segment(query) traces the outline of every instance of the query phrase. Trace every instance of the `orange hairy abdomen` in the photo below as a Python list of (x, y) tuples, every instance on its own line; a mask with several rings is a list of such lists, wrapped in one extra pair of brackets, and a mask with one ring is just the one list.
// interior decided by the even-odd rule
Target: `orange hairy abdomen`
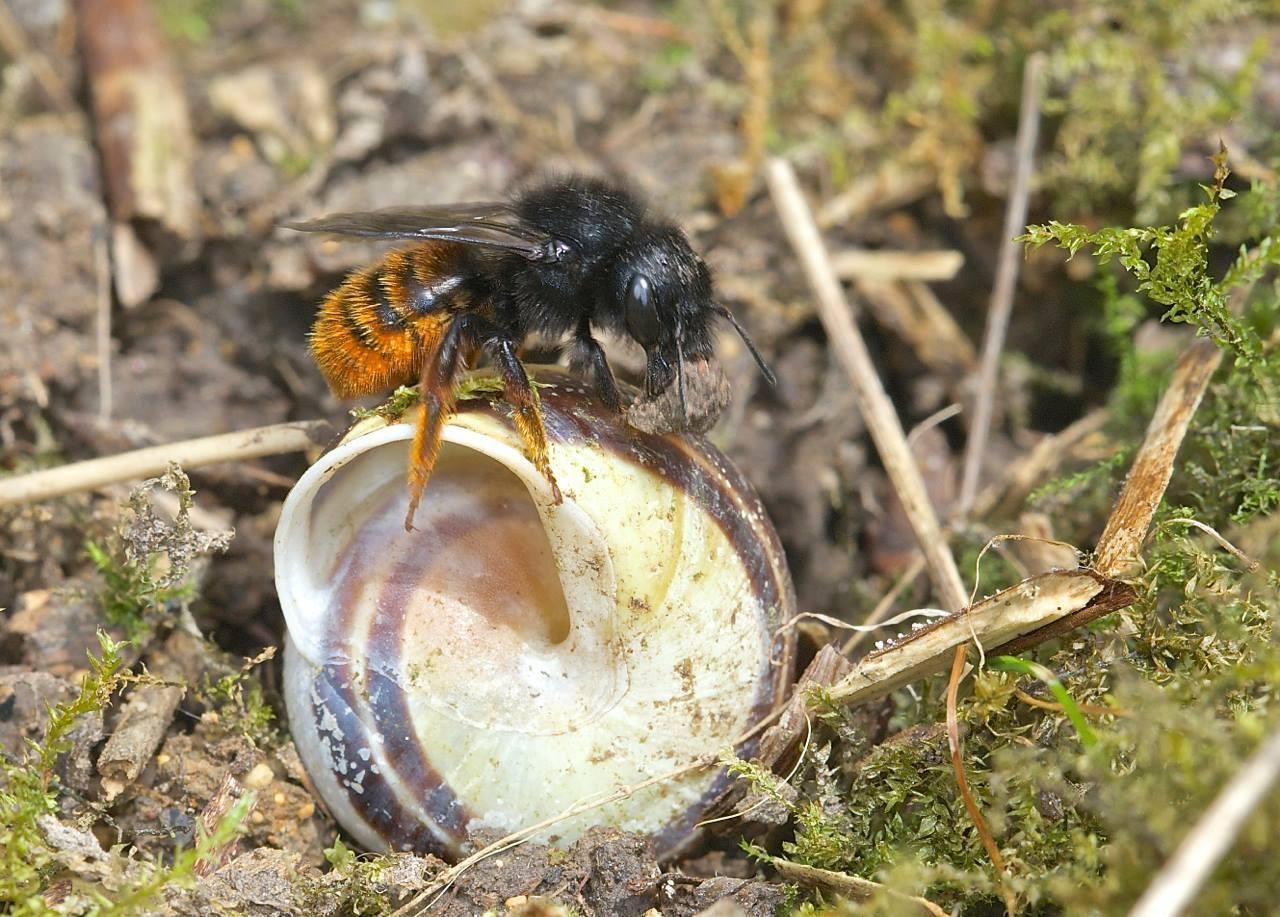
[(310, 351), (333, 393), (342, 400), (384, 391), (416, 380), (427, 357), (434, 351), (454, 313), (464, 305), (465, 293), (460, 286), (441, 297), (437, 306), (427, 311), (415, 311), (415, 295), (431, 284), (450, 279), (457, 268), (456, 245), (426, 245), (389, 253), (377, 265), (353, 272), (322, 303), (310, 333)]

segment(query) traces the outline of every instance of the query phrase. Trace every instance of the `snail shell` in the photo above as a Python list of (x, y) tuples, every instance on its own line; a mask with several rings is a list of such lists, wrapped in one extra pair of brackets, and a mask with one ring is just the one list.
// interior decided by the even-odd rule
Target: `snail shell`
[[(367, 848), (412, 850), (456, 858), (471, 850), (476, 831), (506, 833), (553, 818), (576, 803), (660, 775), (728, 746), (769, 712), (790, 672), (777, 625), (793, 613), (794, 598), (781, 547), (752, 489), (723, 456), (700, 438), (640, 434), (592, 398), (582, 384), (559, 370), (535, 373), (563, 503), (555, 504), (544, 477), (529, 463), (504, 409), (485, 398), (464, 400), (442, 433), (444, 443), (412, 532), (405, 533), (405, 470), (416, 409), (397, 422), (374, 417), (361, 423), (303, 475), (284, 503), (275, 541), (277, 586), (287, 625), (285, 699), (299, 754), (321, 798), (342, 826)], [(538, 839), (569, 844), (594, 824), (651, 834), (659, 851), (670, 853), (689, 840), (700, 817), (729, 785), (725, 771), (703, 767), (555, 824)]]

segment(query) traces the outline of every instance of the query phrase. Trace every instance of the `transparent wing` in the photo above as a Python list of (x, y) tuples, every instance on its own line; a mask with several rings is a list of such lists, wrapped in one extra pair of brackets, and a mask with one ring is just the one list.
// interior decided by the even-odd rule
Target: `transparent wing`
[(522, 222), (507, 203), (464, 203), (463, 204), (420, 207), (398, 207), (366, 212), (337, 213), (310, 220), (284, 223), (286, 228), (307, 232), (323, 232), (342, 235), (394, 239), (443, 240), (509, 251), (533, 260), (544, 260), (553, 249), (551, 236)]

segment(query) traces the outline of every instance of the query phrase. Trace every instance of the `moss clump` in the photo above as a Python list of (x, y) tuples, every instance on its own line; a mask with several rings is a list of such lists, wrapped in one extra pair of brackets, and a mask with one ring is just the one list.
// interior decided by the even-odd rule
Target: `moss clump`
[[(391, 420), (397, 420), (419, 403), (419, 391), (417, 387), (399, 386), (383, 403), (372, 408), (357, 408), (350, 411), (351, 417), (357, 421), (375, 417)], [(503, 393), (504, 387), (500, 377), (479, 371), (466, 375), (454, 385), (454, 398), (459, 401), (489, 398)], [(536, 393), (541, 384), (531, 379), (532, 387)]]
[(1236, 195), (1224, 186), (1229, 173), (1225, 148), (1215, 156), (1213, 185), (1204, 186), (1207, 202), (1183, 211), (1176, 225), (1135, 228), (1105, 228), (1094, 232), (1078, 225), (1056, 222), (1033, 226), (1020, 238), (1033, 250), (1051, 241), (1073, 255), (1088, 245), (1103, 265), (1115, 260), (1137, 280), (1136, 292), (1165, 307), (1164, 319), (1190, 324), (1234, 355), (1244, 365), (1256, 364), (1261, 358), (1261, 342), (1255, 330), (1230, 310), (1229, 299), (1238, 290), (1247, 291), (1269, 266), (1280, 258), (1280, 239), (1264, 238), (1254, 250), (1244, 249), (1220, 280), (1213, 279), (1208, 262), (1213, 223), (1224, 201)]
[[(958, 795), (944, 729), (943, 682), (937, 678), (896, 694), (892, 726), (906, 731), (869, 749), (838, 710), (817, 718), (805, 763), (786, 789), (772, 788), (791, 808), (795, 833), (783, 852), (797, 862), (872, 878), (967, 914), (1002, 912), (1002, 885), (1028, 913), (1113, 913), (1127, 910), (1240, 764), (1280, 722), (1275, 686), (1279, 684), (1280, 540), (1275, 537), (1280, 488), (1274, 471), (1280, 446), (1280, 356), (1276, 349), (1280, 293), (1257, 282), (1277, 263), (1275, 230), (1225, 259), (1212, 242), (1228, 193), (1225, 157), (1219, 157), (1205, 200), (1168, 226), (1091, 230), (1061, 222), (1029, 229), (1028, 242), (1091, 250), (1123, 268), (1110, 282), (1117, 303), (1110, 317), (1117, 346), (1150, 301), (1214, 341), (1229, 355), (1193, 422), (1144, 557), (1136, 604), (1023, 659), (994, 659), (970, 681), (959, 705), (969, 782), (995, 834), (1008, 870), (997, 876)], [(1267, 913), (1280, 891), (1273, 860), (1280, 797), (1259, 808), (1197, 899), (1198, 913)], [(1061, 518), (1086, 504), (1097, 533), (1112, 492), (1141, 435), (1150, 411), (1127, 413), (1115, 407), (1113, 456), (1042, 489), (1035, 498)], [(1239, 208), (1251, 214), (1274, 207), (1274, 190), (1256, 187)], [(1150, 402), (1154, 392), (1123, 392), (1124, 405)], [(869, 902), (858, 913), (893, 913), (893, 903)], [(822, 913), (822, 898), (798, 912)]]
[(0, 851), (0, 902), (10, 907), (9, 913), (40, 913), (45, 907), (40, 895), (55, 867), (56, 859), (40, 824), (42, 818), (54, 816), (59, 810), (54, 771), (59, 756), (70, 750), (72, 729), (82, 717), (104, 709), (124, 680), (121, 650), (124, 645), (98, 633), (102, 654), (99, 658), (89, 657), (90, 669), (82, 681), (77, 696), (70, 701), (56, 704), (50, 710), (43, 742), (29, 742), (26, 755), (21, 761), (12, 761), (0, 756)]
[(275, 647), (269, 647), (256, 657), (245, 660), (241, 668), (215, 679), (208, 675), (196, 695), (218, 716), (220, 721), (243, 735), (256, 747), (262, 749), (277, 748), (283, 740), (276, 725), (276, 714), (264, 696), (262, 684), (252, 673), (255, 668), (275, 656)]

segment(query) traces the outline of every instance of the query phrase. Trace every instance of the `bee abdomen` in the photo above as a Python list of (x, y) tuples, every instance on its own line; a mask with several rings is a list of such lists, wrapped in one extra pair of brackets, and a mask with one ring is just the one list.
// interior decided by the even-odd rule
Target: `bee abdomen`
[(353, 272), (326, 298), (317, 315), (310, 337), (310, 349), (333, 393), (343, 399), (392, 388), (415, 380), (422, 361), (435, 348), (452, 313), (466, 305), (465, 277), (459, 271), (457, 246), (434, 244), (389, 253), (376, 266)]

